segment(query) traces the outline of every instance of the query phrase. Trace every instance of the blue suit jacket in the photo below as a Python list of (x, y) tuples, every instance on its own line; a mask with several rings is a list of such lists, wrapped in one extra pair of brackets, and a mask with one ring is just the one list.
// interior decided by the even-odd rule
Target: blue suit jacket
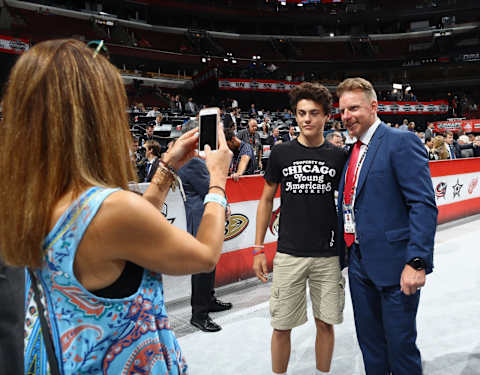
[(193, 235), (196, 236), (204, 211), (204, 207), (203, 200), (209, 189), (210, 176), (204, 160), (197, 158), (193, 158), (178, 170), (178, 174), (182, 181), (182, 183), (186, 197), (185, 207), (187, 223), (187, 231)]
[[(388, 127), (382, 122), (373, 135), (359, 176), (354, 205), (354, 210), (357, 238), (366, 272), (371, 280), (378, 286), (399, 285), (401, 273), (407, 261), (415, 257), (421, 257), (427, 262), (426, 272), (430, 273), (433, 268), (433, 250), (438, 211), (436, 205), (428, 162), (423, 144), (415, 134)], [(342, 266), (349, 264), (343, 237), (344, 227), (342, 208), (342, 203), (347, 162), (340, 181), (338, 202), (339, 214), (338, 244)]]

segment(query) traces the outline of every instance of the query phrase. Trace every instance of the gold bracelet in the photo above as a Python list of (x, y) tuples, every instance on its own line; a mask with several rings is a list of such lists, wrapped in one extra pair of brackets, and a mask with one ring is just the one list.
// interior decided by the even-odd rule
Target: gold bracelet
[(171, 172), (166, 168), (162, 165), (159, 165), (157, 170), (151, 181), (152, 183), (156, 185), (160, 188), (164, 188), (166, 184), (167, 183), (172, 189), (175, 185), (175, 178)]

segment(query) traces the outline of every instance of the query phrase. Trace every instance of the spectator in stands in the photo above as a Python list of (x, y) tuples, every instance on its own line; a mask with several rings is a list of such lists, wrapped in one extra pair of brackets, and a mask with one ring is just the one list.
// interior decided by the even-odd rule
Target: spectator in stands
[(152, 140), (147, 140), (143, 146), (145, 150), (145, 158), (146, 160), (144, 164), (144, 171), (142, 172), (143, 178), (143, 182), (151, 182), (151, 181), (157, 170), (159, 165), (161, 153), (161, 148), (160, 144), (156, 141)]
[(237, 130), (236, 111), (229, 107), (230, 108), (227, 108), (225, 112), (226, 112), (223, 118), (223, 124), (225, 129), (227, 128), (231, 128), (236, 132)]
[(295, 126), (290, 124), (288, 133), (284, 135), (283, 139), (285, 142), (293, 140), (297, 138), (297, 136), (295, 134)]
[(238, 130), (241, 125), (241, 110), (238, 106), (236, 109), (234, 109), (236, 117), (236, 126)]
[(175, 102), (174, 111), (172, 112), (178, 113), (182, 113), (183, 111), (183, 104), (181, 100), (180, 95), (176, 95), (174, 104)]
[(429, 122), (426, 129), (425, 130), (425, 136), (426, 140), (428, 138), (432, 139), (434, 135), (434, 123), (430, 122)]
[(268, 130), (271, 128), (271, 121), (269, 116), (267, 114), (266, 117), (265, 115), (261, 124), (260, 123), (260, 128), (262, 129), (266, 126)]
[(143, 176), (144, 165), (143, 165), (146, 161), (145, 157), (144, 159), (144, 154), (139, 150), (143, 149), (139, 147), (139, 139), (137, 136), (133, 136), (135, 137), (132, 137), (132, 145), (129, 152), (131, 161), (135, 168), (138, 181), (143, 181), (144, 177)]
[(140, 142), (141, 140), (141, 146), (144, 146), (145, 142), (155, 140), (154, 131), (154, 125), (152, 124), (147, 124), (145, 130), (146, 130), (145, 134), (141, 137)]
[(408, 121), (407, 119), (404, 119), (402, 123), (402, 125), (400, 125), (399, 129), (402, 130), (406, 131), (409, 130)]
[(454, 139), (453, 133), (448, 131), (446, 133), (445, 140), (447, 148), (447, 151), (449, 155), (448, 159), (455, 159), (461, 157), (460, 150), (457, 143)]
[(170, 112), (174, 113), (178, 112), (176, 107), (176, 103), (175, 96), (172, 94), (168, 94), (169, 96), (169, 104)]
[(408, 123), (408, 131), (415, 132), (415, 122), (412, 121)]
[(134, 102), (132, 108), (131, 107), (131, 112), (136, 113), (140, 113), (141, 111), (137, 102)]
[(341, 122), (336, 120), (333, 122), (332, 129), (332, 130), (337, 131), (341, 131), (342, 127), (341, 129)]
[(158, 107), (154, 106), (153, 106), (152, 110), (149, 111), (146, 116), (149, 117), (155, 117), (159, 115), (160, 113), (158, 109)]
[(440, 159), (437, 153), (435, 151), (433, 138), (427, 138), (426, 136), (425, 141), (425, 147), (427, 152), (428, 158), (431, 161)]
[(417, 100), (417, 99), (413, 92), (411, 90), (406, 92), (404, 96), (404, 101), (411, 102), (416, 102)]
[(250, 118), (252, 118), (257, 116), (257, 112), (255, 108), (255, 104), (253, 103), (252, 103), (249, 110), (248, 114)]
[(279, 127), (275, 127), (272, 132), (272, 135), (268, 137), (266, 143), (272, 148), (274, 146), (283, 142), (283, 140), (280, 136), (279, 131)]
[(161, 124), (163, 120), (163, 116), (160, 112), (156, 117), (155, 120), (154, 127), (157, 126), (161, 126)]
[(234, 133), (232, 129), (224, 129), (226, 141), (228, 146), (233, 153), (233, 157), (231, 162), (229, 175), (233, 178), (234, 181), (238, 181), (240, 176), (245, 175), (251, 175), (255, 173), (256, 168), (256, 164), (255, 157), (253, 149), (251, 145), (239, 139)]
[(238, 102), (235, 98), (233, 99), (232, 100), (231, 108), (233, 109), (237, 109), (239, 106)]
[(343, 148), (344, 144), (343, 143), (343, 139), (341, 133), (334, 131), (335, 132), (331, 132), (326, 135), (326, 141), (338, 147)]
[[(223, 243), (225, 224), (225, 203), (223, 194), (231, 156), (220, 128), (219, 149), (215, 152), (206, 151), (206, 163), (209, 170), (212, 198), (205, 204), (205, 212), (196, 238), (169, 223), (161, 212), (167, 194), (175, 178), (174, 172), (195, 155), (198, 137), (193, 130), (183, 135), (167, 153), (152, 182), (142, 196), (128, 191), (128, 181), (136, 177), (128, 153), (131, 141), (126, 110), (127, 99), (123, 81), (118, 71), (102, 55), (95, 55), (82, 41), (70, 40), (47, 40), (37, 44), (20, 56), (12, 70), (3, 100), (4, 118), (0, 140), (0, 171), (11, 170), (0, 191), (0, 238), (2, 259), (10, 265), (30, 268), (26, 285), (33, 286), (25, 294), (25, 373), (47, 374), (46, 349), (49, 341), (40, 339), (39, 332), (42, 325), (46, 337), (51, 337), (52, 358), (50, 372), (76, 374), (80, 373), (116, 375), (133, 366), (138, 373), (167, 374), (187, 373), (188, 369), (167, 317), (160, 273), (180, 275), (211, 271), (219, 258)], [(57, 145), (69, 144), (73, 152), (61, 153)], [(38, 308), (45, 304), (46, 321), (39, 319)], [(42, 294), (45, 298), (37, 305)]]
[(450, 157), (449, 148), (445, 141), (444, 137), (440, 135), (438, 135), (434, 137), (433, 142), (433, 150), (436, 155), (437, 155), (439, 161), (440, 160), (444, 160), (452, 158)]
[(253, 148), (255, 156), (255, 163), (262, 169), (261, 161), (262, 155), (262, 147), (260, 138), (260, 134), (257, 132), (258, 124), (256, 119), (250, 119), (248, 122), (248, 127), (237, 132), (237, 137), (242, 141), (249, 144)]
[(425, 141), (425, 133), (423, 132), (415, 132), (415, 133), (419, 138), (422, 142), (424, 145)]
[(467, 134), (469, 141), (469, 143), (473, 143), (475, 140), (475, 135), (474, 133), (471, 133)]
[(270, 135), (270, 125), (269, 123), (264, 121), (261, 125), (261, 130), (259, 135), (262, 144), (266, 144), (266, 141)]
[(471, 143), (468, 136), (466, 135), (460, 135), (458, 139), (457, 143), (461, 158), (466, 158), (473, 157), (474, 155), (473, 143)]
[(474, 141), (473, 143), (474, 157), (480, 157), (480, 135), (478, 136), (476, 136)]
[(191, 97), (190, 97), (185, 105), (185, 109), (186, 113), (191, 114), (196, 114), (198, 109), (197, 110), (197, 105), (193, 102), (193, 98)]

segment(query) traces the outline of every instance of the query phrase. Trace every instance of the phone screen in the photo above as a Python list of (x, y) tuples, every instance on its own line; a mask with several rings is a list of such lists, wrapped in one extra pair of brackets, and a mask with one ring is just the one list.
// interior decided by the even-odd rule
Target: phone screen
[(210, 115), (206, 115), (200, 116), (200, 128), (199, 143), (199, 147), (200, 151), (203, 151), (206, 144), (208, 144), (212, 150), (217, 150), (217, 114), (212, 114)]

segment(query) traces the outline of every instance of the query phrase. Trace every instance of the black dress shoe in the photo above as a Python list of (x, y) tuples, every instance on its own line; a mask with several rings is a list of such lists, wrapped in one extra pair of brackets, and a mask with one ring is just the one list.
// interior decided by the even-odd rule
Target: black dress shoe
[(223, 328), (217, 324), (207, 315), (205, 318), (192, 317), (190, 321), (192, 325), (205, 332), (216, 332), (221, 330)]
[(233, 307), (232, 303), (227, 302), (223, 302), (217, 299), (214, 299), (210, 304), (209, 308), (209, 312), (218, 312), (228, 310), (232, 308)]

